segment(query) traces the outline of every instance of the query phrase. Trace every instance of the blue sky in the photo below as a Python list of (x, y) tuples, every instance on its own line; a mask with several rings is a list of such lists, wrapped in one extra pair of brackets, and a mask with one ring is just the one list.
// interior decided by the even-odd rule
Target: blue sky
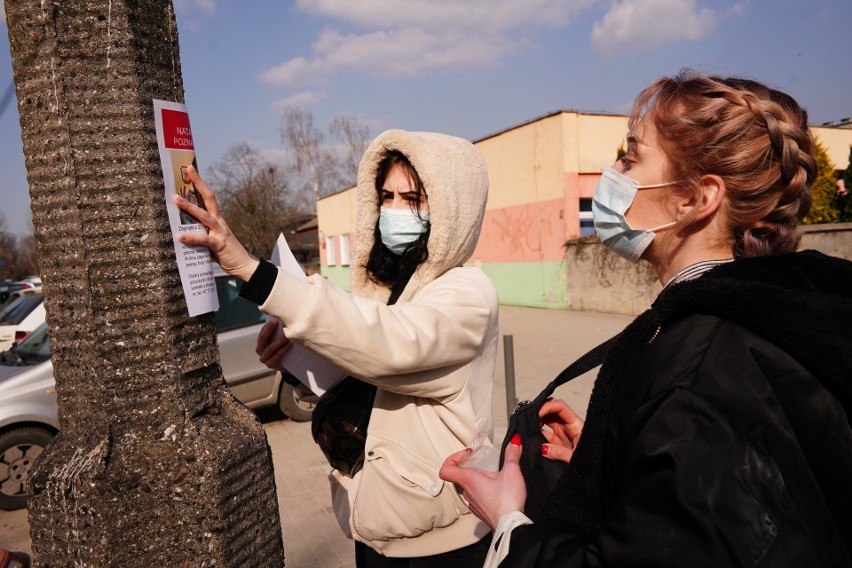
[[(848, 0), (260, 0), (175, 0), (185, 92), (201, 171), (218, 160), (231, 145), (247, 141), (271, 160), (287, 159), (278, 132), (283, 107), (296, 106), (310, 110), (321, 130), (337, 114), (349, 114), (370, 127), (373, 136), (388, 128), (440, 131), (474, 140), (558, 109), (626, 113), (639, 90), (656, 78), (690, 67), (706, 72), (753, 77), (794, 95), (809, 111), (813, 125), (852, 116), (852, 2)], [(0, 208), (11, 231), (22, 235), (30, 230), (28, 195), (15, 99), (0, 117)], [(0, 95), (5, 91), (12, 77), (4, 13), (0, 41)]]

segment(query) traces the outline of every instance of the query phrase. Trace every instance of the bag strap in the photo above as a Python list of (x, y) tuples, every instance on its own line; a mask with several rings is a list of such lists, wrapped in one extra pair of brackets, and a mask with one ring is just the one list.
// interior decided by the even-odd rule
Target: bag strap
[(542, 394), (546, 396), (550, 396), (554, 392), (556, 388), (593, 369), (603, 363), (610, 351), (612, 347), (620, 337), (621, 332), (598, 345), (580, 357), (563, 370), (544, 390)]
[[(541, 437), (538, 413), (541, 407), (554, 392), (556, 388), (584, 373), (589, 371), (602, 364), (613, 346), (622, 335), (619, 333), (598, 345), (570, 364), (533, 399), (519, 402), (515, 408), (509, 420), (507, 431), (501, 446), (500, 465), (502, 469), (506, 447), (509, 443), (512, 436), (519, 433), (523, 436), (529, 436), (535, 433)], [(528, 460), (530, 454), (524, 453), (521, 460)], [(528, 461), (526, 467), (532, 467)], [(539, 465), (542, 460), (538, 459)]]

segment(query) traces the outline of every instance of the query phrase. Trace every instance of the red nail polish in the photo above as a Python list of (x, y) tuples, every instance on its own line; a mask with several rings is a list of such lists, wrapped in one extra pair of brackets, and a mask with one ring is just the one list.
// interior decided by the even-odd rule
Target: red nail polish
[(473, 449), (469, 447), (468, 447), (464, 450), (469, 454), (471, 454), (473, 451)]
[(542, 444), (541, 448), (541, 452), (543, 456), (547, 455), (549, 450), (549, 446), (546, 444)]
[(510, 442), (510, 444), (517, 446), (521, 446), (521, 439), (520, 435), (516, 433), (512, 438)]

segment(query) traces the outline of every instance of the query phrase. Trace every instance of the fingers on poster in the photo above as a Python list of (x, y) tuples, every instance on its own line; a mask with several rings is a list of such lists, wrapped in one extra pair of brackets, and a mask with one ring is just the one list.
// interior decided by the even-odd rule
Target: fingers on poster
[(188, 175), (187, 167), (191, 165), (197, 169), (194, 146), (188, 113), (185, 105), (173, 102), (154, 99), (153, 104), (158, 145), (162, 166), (166, 205), (175, 248), (177, 262), (189, 314), (193, 316), (218, 310), (218, 300), (209, 250), (205, 246), (185, 245), (176, 239), (179, 233), (203, 233), (207, 230), (198, 220), (178, 208), (172, 201), (171, 195), (176, 194), (205, 209), (203, 200)]

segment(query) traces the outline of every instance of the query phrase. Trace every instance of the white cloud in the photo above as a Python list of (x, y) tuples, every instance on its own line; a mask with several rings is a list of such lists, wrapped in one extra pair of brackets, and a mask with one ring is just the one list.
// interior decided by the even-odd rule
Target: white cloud
[(747, 0), (734, 4), (727, 12), (727, 16), (735, 15), (744, 13), (748, 9), (749, 0)]
[(487, 66), (495, 64), (502, 56), (518, 46), (519, 42), (504, 35), (484, 36), (457, 35), (451, 32), (436, 34), (416, 28), (401, 28), (386, 32), (382, 31), (363, 35), (344, 35), (332, 30), (326, 30), (315, 44), (315, 49), (330, 66), (367, 71), (371, 70), (378, 75), (418, 76), (428, 69), (439, 67)]
[(290, 149), (278, 146), (280, 147), (266, 147), (257, 149), (257, 153), (264, 159), (273, 164), (286, 168), (293, 160), (293, 154)]
[(425, 29), (438, 30), (448, 28), (471, 30), (508, 30), (532, 25), (557, 26), (567, 25), (581, 11), (594, 4), (595, 0), (554, 1), (550, 0), (496, 0), (472, 2), (462, 2), (452, 0), (297, 0), (297, 6), (303, 11), (322, 16), (331, 17), (368, 28), (420, 27)]
[(196, 31), (201, 29), (205, 17), (212, 16), (216, 9), (215, 0), (173, 0), (173, 4), (176, 12), (180, 17), (180, 21), (191, 30)]
[(325, 28), (312, 46), (312, 55), (293, 58), (267, 70), (260, 75), (261, 80), (270, 84), (286, 87), (320, 84), (339, 72), (355, 72), (387, 77), (403, 76), (414, 77), (439, 69), (458, 70), (498, 66), (506, 55), (534, 43), (525, 35), (537, 27), (564, 27), (581, 11), (593, 4), (596, 0), (574, 0), (570, 2), (554, 2), (550, 0), (491, 0), (487, 2), (460, 2), (452, 0), (298, 0), (297, 5), (303, 11), (363, 28), (361, 33), (345, 33), (333, 28)]
[(191, 13), (196, 11), (196, 8), (208, 14), (212, 14), (216, 10), (215, 0), (172, 0), (176, 10), (181, 13)]
[(274, 109), (278, 110), (290, 107), (303, 107), (310, 106), (327, 98), (327, 94), (322, 92), (308, 91), (304, 91), (274, 102), (270, 106)]
[(601, 21), (595, 23), (591, 37), (593, 46), (600, 51), (611, 55), (623, 50), (637, 51), (654, 49), (678, 40), (698, 40), (714, 29), (717, 18), (715, 10), (698, 7), (696, 0), (620, 0), (614, 4)]
[(332, 29), (325, 29), (313, 46), (316, 59), (295, 58), (287, 61), (262, 73), (261, 78), (268, 83), (285, 87), (321, 83), (338, 71), (361, 72), (376, 76), (401, 76), (414, 77), (439, 68), (495, 67), (505, 55), (527, 44), (527, 40), (514, 38), (503, 34), (475, 36), (448, 31), (440, 34), (430, 33), (418, 28), (400, 28), (388, 31), (380, 31), (364, 34), (344, 34)]
[(284, 62), (263, 72), (260, 77), (263, 81), (274, 85), (287, 86), (301, 84), (301, 85), (314, 84), (323, 81), (327, 76), (328, 65), (324, 61), (320, 60), (309, 61), (301, 57), (298, 57)]

